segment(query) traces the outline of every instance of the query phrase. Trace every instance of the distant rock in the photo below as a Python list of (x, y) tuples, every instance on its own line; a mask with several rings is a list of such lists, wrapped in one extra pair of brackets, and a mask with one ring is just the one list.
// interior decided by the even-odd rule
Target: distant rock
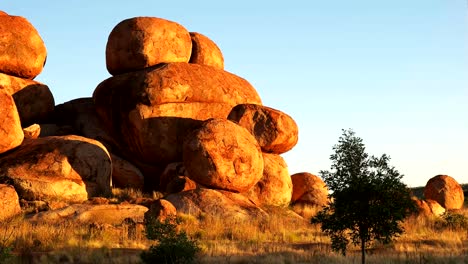
[(226, 191), (200, 188), (198, 189), (171, 194), (165, 198), (173, 204), (179, 213), (189, 214), (198, 217), (205, 216), (214, 217), (218, 219), (224, 219), (243, 221), (257, 221), (263, 217), (267, 216), (266, 212), (259, 208), (253, 203), (245, 197), (243, 195)]
[(437, 175), (429, 180), (426, 185), (424, 191), (424, 195), (426, 199), (430, 199), (438, 202), (441, 206), (447, 210), (455, 209), (459, 209), (463, 207), (464, 201), (464, 194), (463, 190), (458, 182), (453, 178), (449, 176), (445, 175)]
[(210, 66), (221, 69), (224, 69), (224, 59), (221, 51), (217, 45), (210, 39), (204, 35), (196, 32), (190, 32), (190, 36), (192, 41), (192, 51), (190, 59), (190, 63), (200, 64)]
[(316, 206), (320, 207), (328, 204), (328, 190), (325, 184), (322, 179), (315, 175), (305, 172), (297, 173), (291, 176), (293, 187), (292, 199), (292, 203), (305, 203)]
[(60, 209), (47, 211), (36, 214), (29, 217), (29, 220), (33, 222), (56, 222), (65, 220), (68, 221), (77, 221), (83, 223), (89, 223), (110, 224), (115, 225), (122, 224), (125, 220), (129, 218), (136, 222), (144, 222), (144, 215), (149, 209), (141, 205), (129, 204), (103, 204), (99, 205), (87, 204), (75, 204)]
[(257, 204), (259, 205), (287, 207), (291, 201), (293, 186), (286, 162), (282, 157), (276, 154), (263, 153), (264, 169), (262, 178), (257, 182), (253, 188), (248, 191), (245, 195)]
[(24, 138), (24, 134), (22, 130), (19, 116), (17, 110), (16, 106), (12, 97), (7, 93), (4, 90), (0, 89), (0, 154), (18, 147), (21, 144)]
[(239, 104), (233, 108), (228, 117), (228, 119), (238, 123), (241, 126), (247, 129), (256, 138), (264, 152), (279, 154), (286, 152), (293, 148), (298, 143), (298, 128), (294, 120), (288, 115), (278, 110), (261, 105), (251, 104)]
[(145, 214), (145, 219), (146, 221), (157, 220), (163, 222), (167, 219), (169, 219), (177, 216), (177, 209), (168, 201), (164, 199), (160, 199), (155, 201), (150, 205), (149, 209)]
[(26, 18), (17, 16), (10, 16), (5, 13), (0, 16), (0, 46), (2, 49), (0, 59), (0, 72), (14, 76), (28, 79), (32, 79), (39, 75), (42, 70), (46, 60), (47, 52), (44, 43), (36, 29), (34, 27)]
[(13, 97), (19, 114), (22, 126), (25, 127), (35, 123), (41, 123), (47, 119), (54, 109), (55, 102), (52, 94), (48, 86), (44, 84), (31, 80), (16, 77), (1, 73), (0, 74), (0, 88), (4, 90)]
[(64, 136), (60, 137), (49, 137), (30, 140), (25, 140), (20, 147), (0, 157), (0, 173), (3, 179), (12, 183), (21, 198), (28, 200), (41, 200), (45, 201), (60, 200), (79, 203), (85, 201), (90, 197), (97, 196), (109, 195), (111, 191), (111, 159), (105, 147), (97, 141), (77, 136)]
[(177, 23), (163, 19), (154, 17), (136, 17), (124, 20), (115, 26), (109, 36), (106, 48), (106, 62), (109, 73), (115, 75), (142, 69), (164, 62), (188, 62), (190, 58), (192, 47), (192, 43), (189, 33), (184, 27)]
[(194, 131), (186, 137), (183, 146), (183, 157), (184, 165), (190, 178), (196, 182), (215, 189), (229, 190), (236, 192), (243, 192), (247, 191), (255, 185), (261, 178), (263, 174), (263, 157), (259, 146), (256, 140), (246, 129), (239, 126), (233, 122), (225, 119), (211, 119), (203, 123), (202, 127)]
[(20, 207), (18, 194), (16, 192), (13, 186), (2, 184), (0, 184), (0, 208), (2, 208), (2, 210), (0, 210), (0, 221), (2, 221), (9, 218), (21, 213), (21, 209)]

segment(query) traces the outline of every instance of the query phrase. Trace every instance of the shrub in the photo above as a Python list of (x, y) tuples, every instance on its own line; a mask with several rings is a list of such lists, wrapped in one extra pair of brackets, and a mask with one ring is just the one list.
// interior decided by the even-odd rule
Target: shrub
[(451, 212), (447, 212), (442, 215), (442, 219), (436, 222), (436, 226), (443, 228), (447, 228), (457, 230), (464, 229), (468, 229), (468, 219), (465, 215)]
[(150, 247), (149, 250), (142, 253), (141, 258), (144, 263), (190, 263), (194, 262), (196, 254), (200, 251), (200, 249), (195, 240), (190, 239), (184, 231), (178, 231), (177, 227), (181, 220), (177, 218), (168, 218), (163, 222), (153, 219), (146, 222), (146, 235), (148, 239), (157, 241), (157, 244)]

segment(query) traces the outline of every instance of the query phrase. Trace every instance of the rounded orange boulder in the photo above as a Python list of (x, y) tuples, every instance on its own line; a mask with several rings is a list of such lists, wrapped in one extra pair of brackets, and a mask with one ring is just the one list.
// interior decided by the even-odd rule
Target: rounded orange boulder
[(297, 173), (291, 176), (293, 186), (292, 201), (294, 203), (298, 202), (305, 203), (317, 206), (325, 206), (328, 202), (328, 190), (325, 184), (321, 178), (315, 175), (305, 172)]
[(192, 52), (190, 60), (190, 64), (191, 63), (206, 65), (221, 69), (224, 69), (224, 59), (221, 51), (217, 45), (210, 39), (204, 35), (196, 32), (189, 32), (192, 40)]
[(455, 209), (459, 209), (463, 207), (464, 199), (464, 193), (462, 188), (458, 182), (453, 178), (447, 175), (437, 175), (429, 180), (426, 185), (424, 189), (424, 195), (426, 200), (430, 199), (438, 202), (441, 206), (447, 210)]

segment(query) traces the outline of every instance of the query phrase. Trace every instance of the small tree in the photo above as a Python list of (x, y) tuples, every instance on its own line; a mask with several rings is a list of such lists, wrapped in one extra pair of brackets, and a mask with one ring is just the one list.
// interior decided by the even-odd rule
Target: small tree
[(329, 195), (330, 203), (312, 219), (312, 223), (320, 223), (322, 231), (331, 237), (332, 249), (345, 255), (347, 247), (350, 242), (356, 245), (361, 244), (362, 263), (365, 263), (365, 250), (368, 245), (375, 240), (386, 244), (390, 242), (392, 238), (402, 233), (403, 229), (400, 224), (405, 217), (415, 210), (415, 206), (411, 198), (410, 190), (401, 181), (402, 175), (393, 167), (388, 164), (390, 158), (385, 154), (378, 158), (367, 154), (361, 138), (357, 137), (352, 130), (343, 130), (343, 134), (339, 139), (339, 143), (333, 147), (335, 153), (330, 156), (332, 162), (331, 171), (321, 171), (320, 174), (331, 192)]

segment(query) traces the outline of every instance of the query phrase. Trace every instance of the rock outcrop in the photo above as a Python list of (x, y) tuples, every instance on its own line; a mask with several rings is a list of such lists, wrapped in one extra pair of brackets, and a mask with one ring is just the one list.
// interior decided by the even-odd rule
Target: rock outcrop
[(463, 207), (464, 199), (464, 194), (463, 190), (458, 182), (453, 178), (449, 176), (445, 175), (437, 175), (429, 180), (426, 185), (424, 189), (424, 195), (426, 199), (430, 199), (438, 202), (441, 206), (447, 210), (455, 209), (459, 209)]
[(276, 206), (285, 207), (289, 205), (291, 201), (293, 186), (286, 162), (281, 156), (275, 154), (263, 153), (264, 169), (262, 178), (256, 183), (254, 187), (247, 192), (246, 196), (260, 206)]
[(233, 108), (228, 117), (228, 119), (236, 122), (254, 135), (264, 152), (280, 154), (288, 151), (296, 145), (298, 141), (298, 128), (294, 120), (288, 115), (278, 110), (265, 106), (253, 104), (240, 104)]
[(196, 32), (190, 32), (190, 36), (192, 41), (192, 51), (190, 59), (190, 63), (192, 63), (210, 66), (221, 69), (224, 69), (224, 59), (221, 51), (217, 45), (210, 39), (204, 35)]
[(328, 202), (328, 190), (325, 184), (322, 179), (315, 175), (305, 172), (297, 173), (291, 176), (292, 184), (293, 184), (292, 201), (294, 203), (305, 203), (316, 206), (320, 207), (326, 205)]
[(189, 33), (184, 27), (177, 23), (160, 18), (150, 17), (134, 17), (123, 21), (116, 25), (109, 36), (106, 48), (106, 62), (108, 71), (113, 75), (119, 74), (131, 71), (139, 70), (165, 62), (189, 62), (192, 48), (192, 43)]
[(28, 79), (33, 79), (41, 72), (45, 63), (47, 54), (46, 48), (42, 39), (37, 31), (31, 23), (26, 18), (17, 16), (12, 16), (5, 14), (0, 16), (0, 46), (2, 49), (0, 56), (0, 72), (10, 75)]
[(243, 221), (256, 220), (266, 216), (266, 212), (258, 207), (244, 196), (243, 195), (226, 191), (201, 188), (199, 189), (191, 190), (169, 195), (165, 198), (174, 205), (178, 212), (193, 215), (197, 217), (206, 216), (218, 218)]
[(7, 93), (4, 90), (0, 89), (0, 153), (3, 153), (19, 146), (22, 142), (24, 138), (24, 134), (21, 125), (19, 116), (13, 98)]
[(64, 200), (72, 202), (83, 202), (90, 197), (110, 194), (111, 182), (111, 159), (105, 147), (97, 141), (77, 136), (64, 136), (60, 137), (49, 137), (30, 140), (25, 140), (21, 146), (8, 154), (0, 157), (0, 172), (2, 179), (12, 183), (21, 198), (28, 200)]
[(164, 199), (160, 199), (155, 201), (149, 206), (149, 210), (145, 213), (145, 217), (144, 215), (146, 221), (150, 221), (157, 220), (163, 222), (167, 219), (175, 218), (177, 215), (177, 209), (168, 201)]
[(0, 208), (2, 208), (0, 212), (0, 221), (10, 218), (21, 213), (21, 209), (20, 207), (18, 194), (16, 192), (13, 186), (2, 184), (0, 184)]
[(261, 179), (263, 172), (263, 157), (259, 146), (256, 140), (247, 130), (228, 120), (224, 119), (210, 119), (205, 122), (200, 129), (194, 131), (186, 137), (183, 147), (183, 161), (189, 177), (195, 181), (215, 189), (229, 190), (236, 192), (246, 192), (251, 188)]

